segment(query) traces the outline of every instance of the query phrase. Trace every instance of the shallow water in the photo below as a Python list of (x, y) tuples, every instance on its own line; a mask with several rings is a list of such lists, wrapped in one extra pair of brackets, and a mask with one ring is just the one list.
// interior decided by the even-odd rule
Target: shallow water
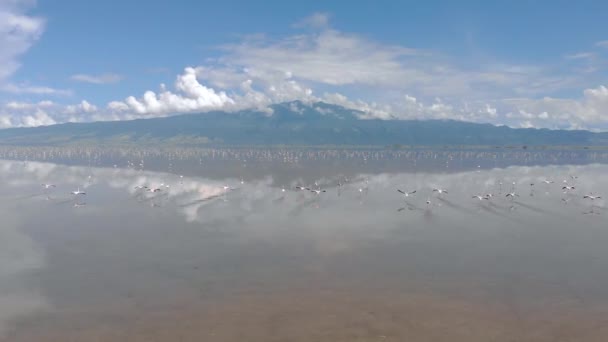
[[(587, 193), (608, 194), (608, 165), (570, 165), (563, 159), (555, 166), (518, 166), (467, 170), (435, 169), (382, 172), (380, 168), (349, 166), (348, 170), (330, 166), (320, 173), (318, 165), (294, 168), (273, 168), (261, 162), (220, 173), (217, 167), (191, 168), (182, 174), (115, 167), (65, 166), (49, 163), (0, 160), (0, 213), (2, 220), (0, 235), (0, 331), (5, 341), (175, 341), (358, 341), (414, 339), (420, 341), (572, 341), (604, 341), (608, 335), (608, 233), (606, 201), (582, 199)], [(299, 185), (326, 190), (320, 194), (294, 190)], [(139, 184), (163, 189), (155, 193), (135, 189)], [(491, 200), (475, 200), (472, 195), (493, 193)], [(406, 199), (396, 189), (417, 191)], [(576, 189), (563, 193), (563, 179)], [(448, 189), (448, 194), (438, 195), (432, 188)], [(87, 195), (69, 195), (75, 189), (85, 190)], [(45, 191), (40, 184), (53, 183), (56, 187)], [(509, 191), (520, 195), (513, 200), (504, 196)]]

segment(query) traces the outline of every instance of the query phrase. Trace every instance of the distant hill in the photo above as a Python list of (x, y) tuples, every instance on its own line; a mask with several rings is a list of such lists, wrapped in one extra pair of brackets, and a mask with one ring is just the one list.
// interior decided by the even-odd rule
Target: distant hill
[(581, 130), (575, 131), (536, 129), (515, 129), (506, 127), (447, 120), (363, 120), (358, 118), (362, 112), (320, 102), (310, 105), (296, 101), (274, 105), (272, 115), (256, 111), (248, 110), (232, 113), (218, 111), (198, 114), (189, 114), (160, 118), (107, 122), (71, 123), (31, 128), (16, 128), (0, 130), (0, 145), (46, 145), (107, 144), (115, 145), (130, 144), (165, 144), (197, 146), (275, 145), (306, 145), (310, 146), (333, 145), (355, 145), (359, 146), (402, 145), (434, 146), (439, 145), (544, 145), (608, 146), (608, 133), (595, 133)]

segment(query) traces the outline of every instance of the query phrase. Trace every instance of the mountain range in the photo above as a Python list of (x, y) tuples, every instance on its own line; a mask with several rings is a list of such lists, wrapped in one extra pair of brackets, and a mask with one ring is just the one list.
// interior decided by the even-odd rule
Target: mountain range
[(272, 114), (253, 110), (246, 110), (230, 113), (221, 111), (125, 121), (114, 121), (79, 123), (70, 123), (28, 128), (13, 128), (0, 130), (0, 145), (26, 145), (30, 146), (49, 145), (103, 144), (118, 145), (159, 144), (197, 146), (253, 146), (288, 145), (325, 146), (376, 146), (397, 145), (420, 146), (455, 145), (494, 145), (498, 146), (515, 145), (537, 145), (608, 146), (608, 134), (579, 130), (520, 129), (492, 125), (448, 120), (396, 120), (360, 119), (363, 112), (321, 102), (310, 104), (295, 101), (271, 106)]

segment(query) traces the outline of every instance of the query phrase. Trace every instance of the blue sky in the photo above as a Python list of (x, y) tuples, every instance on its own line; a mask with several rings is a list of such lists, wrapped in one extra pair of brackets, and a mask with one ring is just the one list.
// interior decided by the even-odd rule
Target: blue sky
[(71, 121), (120, 120), (222, 109), (228, 111), (252, 108), (267, 111), (271, 103), (295, 100), (329, 102), (365, 111), (364, 117), (408, 119), (453, 119), (525, 127), (608, 129), (608, 34), (604, 27), (608, 19), (608, 2), (599, 1), (520, 1), (500, 2), (478, 1), (391, 1), (354, 3), (318, 1), (297, 2), (279, 1), (160, 1), (0, 0), (0, 127), (33, 126)]

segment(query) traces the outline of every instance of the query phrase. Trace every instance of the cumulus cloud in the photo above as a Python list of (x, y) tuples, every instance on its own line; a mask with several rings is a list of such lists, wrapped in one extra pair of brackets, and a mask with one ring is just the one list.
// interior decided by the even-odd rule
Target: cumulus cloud
[(359, 110), (364, 114), (359, 116), (363, 119), (449, 119), (481, 123), (504, 124), (512, 127), (535, 128), (608, 130), (608, 89), (605, 85), (594, 88), (585, 89), (580, 98), (569, 99), (546, 97), (540, 99), (516, 98), (493, 100), (486, 102), (479, 102), (455, 104), (444, 103), (441, 99), (437, 98), (429, 102), (424, 102), (410, 95), (405, 95), (402, 99), (391, 104), (380, 104), (358, 100), (351, 100), (344, 95), (337, 93), (327, 93), (321, 98), (325, 102)]
[(0, 106), (0, 128), (27, 127), (33, 127), (51, 125), (59, 123), (72, 122), (80, 122), (93, 121), (95, 116), (99, 114), (99, 108), (84, 99), (80, 103), (68, 105), (64, 105), (47, 100), (37, 102), (28, 102), (12, 101)]
[(469, 104), (465, 103), (458, 106), (447, 104), (440, 99), (436, 98), (428, 102), (424, 102), (411, 95), (405, 95), (392, 104), (380, 104), (373, 102), (369, 103), (361, 100), (350, 100), (344, 95), (337, 93), (327, 93), (322, 97), (322, 101), (361, 111), (360, 119), (374, 119), (411, 120), (428, 119), (445, 120), (449, 119), (476, 122), (488, 122), (497, 123), (500, 116), (497, 108), (488, 103)]
[(191, 67), (187, 67), (182, 74), (177, 76), (175, 83), (175, 92), (166, 90), (164, 85), (161, 85), (161, 90), (157, 93), (153, 91), (146, 91), (140, 99), (130, 95), (123, 101), (114, 101), (109, 103), (108, 107), (111, 111), (121, 113), (130, 113), (138, 115), (147, 115), (154, 116), (179, 113), (184, 113), (217, 109), (234, 104), (234, 100), (229, 97), (225, 92), (221, 91), (217, 92), (213, 89), (205, 86), (200, 83), (197, 78), (197, 70)]
[(73, 105), (69, 105), (65, 107), (64, 113), (69, 114), (93, 113), (94, 113), (98, 111), (98, 107), (94, 105), (85, 100), (82, 100), (79, 104)]
[(567, 129), (599, 129), (604, 130), (608, 129), (608, 88), (602, 85), (595, 88), (584, 89), (581, 99), (567, 99), (547, 97), (539, 99), (508, 99), (501, 102), (505, 105), (505, 109), (510, 111), (504, 116), (512, 121), (522, 118), (528, 124), (534, 127), (541, 127)]
[(32, 111), (29, 111), (25, 114), (19, 115), (5, 114), (0, 111), (0, 128), (27, 127), (34, 127), (48, 125), (52, 125), (57, 123), (47, 112), (40, 108), (37, 108)]
[(71, 80), (75, 81), (94, 84), (107, 84), (116, 83), (122, 80), (123, 76), (117, 74), (111, 73), (107, 73), (103, 74), (97, 75), (77, 74), (71, 76)]

